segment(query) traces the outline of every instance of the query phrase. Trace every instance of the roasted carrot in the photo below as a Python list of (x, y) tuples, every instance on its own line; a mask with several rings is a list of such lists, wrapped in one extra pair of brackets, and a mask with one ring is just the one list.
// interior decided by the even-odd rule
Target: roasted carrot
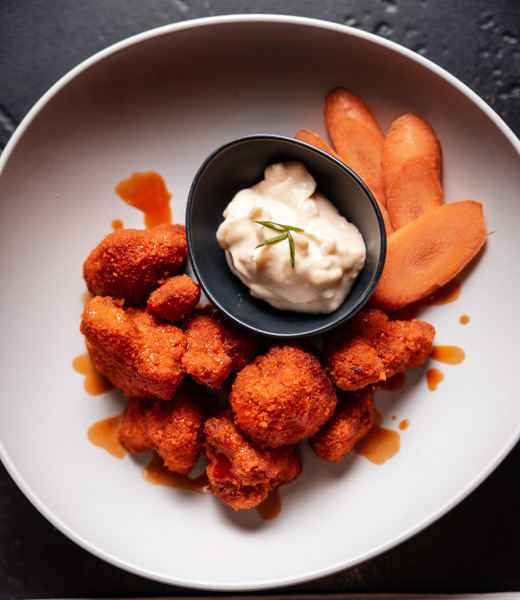
[(422, 118), (414, 114), (405, 114), (394, 121), (390, 127), (385, 139), (382, 152), (382, 171), (388, 211), (393, 227), (397, 230), (428, 211), (443, 204), (443, 195), (441, 185), (441, 146), (430, 125)]
[[(339, 160), (342, 160), (340, 156), (318, 135), (307, 130), (299, 130), (295, 137), (300, 140), (313, 145), (329, 153)], [(385, 225), (386, 233), (390, 234), (393, 230), (390, 219), (385, 206), (378, 203), (383, 219)]]
[(470, 200), (465, 200), (438, 207), (422, 215), (388, 237), (386, 260), (381, 279), (371, 299), (375, 305), (387, 311), (397, 310), (428, 296), (444, 285), (459, 273), (477, 253), (486, 240), (486, 231), (481, 203)]
[(382, 176), (381, 159), (384, 137), (374, 116), (368, 106), (354, 94), (338, 87), (327, 95), (325, 101), (325, 122), (335, 149), (343, 161), (359, 175), (367, 185), (380, 205), (386, 206), (386, 201)]
[(330, 154), (339, 160), (342, 160), (337, 153), (317, 134), (313, 132), (306, 130), (299, 130), (296, 135), (295, 138), (306, 143), (313, 145), (322, 150)]

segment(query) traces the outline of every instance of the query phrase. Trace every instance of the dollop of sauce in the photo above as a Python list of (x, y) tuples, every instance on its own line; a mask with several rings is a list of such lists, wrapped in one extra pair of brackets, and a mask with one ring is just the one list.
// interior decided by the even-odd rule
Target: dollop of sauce
[(125, 457), (126, 453), (126, 449), (119, 440), (118, 432), (122, 420), (123, 414), (104, 419), (93, 424), (89, 429), (87, 433), (89, 441), (95, 445), (104, 449), (112, 455), (121, 459)]
[(84, 388), (87, 393), (94, 396), (103, 394), (114, 388), (113, 384), (96, 370), (88, 353), (77, 356), (72, 363), (73, 368), (76, 372), (85, 376), (84, 384)]
[[(288, 162), (271, 165), (264, 171), (264, 179), (250, 188), (239, 191), (223, 212), (224, 220), (217, 232), (218, 243), (225, 250), (228, 263), (233, 273), (249, 288), (252, 295), (265, 301), (277, 309), (317, 314), (327, 314), (337, 309), (346, 297), (365, 262), (366, 246), (357, 228), (340, 215), (333, 204), (316, 191), (316, 182), (301, 162)], [(291, 231), (294, 247), (294, 269), (291, 263), (291, 253), (288, 239), (270, 245), (256, 246), (281, 234), (256, 222), (266, 221), (298, 228), (303, 232)]]
[(139, 209), (143, 212), (145, 225), (148, 228), (163, 224), (171, 224), (172, 220), (172, 216), (170, 206), (171, 195), (162, 176), (155, 172), (146, 172), (142, 173), (136, 172), (126, 179), (122, 181), (116, 186), (115, 191), (127, 204)]

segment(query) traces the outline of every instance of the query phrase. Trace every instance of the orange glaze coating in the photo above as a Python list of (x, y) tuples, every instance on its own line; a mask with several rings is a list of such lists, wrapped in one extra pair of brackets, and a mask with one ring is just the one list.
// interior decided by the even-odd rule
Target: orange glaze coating
[(129, 305), (141, 305), (145, 303), (150, 293), (159, 285), (159, 281), (175, 274), (182, 264), (187, 254), (187, 245), (184, 225), (162, 225), (148, 230), (119, 229), (107, 235), (90, 254), (83, 266), (83, 274), (89, 291), (95, 295), (112, 297), (122, 299)]
[(331, 418), (309, 441), (310, 446), (317, 455), (328, 461), (339, 462), (370, 429), (374, 421), (374, 404), (371, 389), (354, 392), (339, 392), (338, 397), (338, 405), (334, 414)]
[(158, 288), (152, 292), (147, 302), (147, 307), (149, 311), (161, 318), (171, 322), (175, 322), (188, 317), (195, 308), (200, 299), (200, 286), (187, 275), (183, 274), (168, 279)]
[(333, 415), (337, 402), (336, 394), (331, 382), (315, 356), (298, 345), (272, 346), (266, 355), (258, 356), (254, 361), (239, 372), (233, 384), (229, 399), (238, 427), (253, 441), (263, 447), (276, 447), (286, 444), (293, 444), (302, 439), (312, 436)]
[(209, 387), (219, 389), (232, 371), (238, 371), (249, 363), (257, 352), (259, 342), (258, 337), (234, 325), (213, 307), (210, 306), (197, 310), (181, 325), (186, 334), (187, 342), (187, 348), (182, 359), (183, 368), (196, 382)]
[(338, 387), (346, 391), (356, 390), (389, 378), (400, 372), (421, 366), (432, 352), (435, 329), (428, 323), (416, 320), (408, 321), (389, 321), (385, 313), (377, 309), (370, 309), (359, 312), (354, 319), (325, 338), (323, 349), (324, 363), (334, 382)]
[(265, 500), (272, 489), (283, 483), (289, 483), (301, 473), (301, 465), (294, 447), (288, 446), (272, 449), (262, 449), (246, 438), (236, 426), (233, 419), (233, 412), (226, 410), (207, 420), (204, 426), (205, 437), (205, 457), (208, 464), (207, 471), (208, 478), (216, 496), (225, 503), (237, 510), (250, 508), (258, 505)]
[(124, 446), (134, 454), (148, 449), (156, 451), (168, 469), (178, 473), (188, 473), (192, 468), (203, 445), (203, 424), (207, 413), (203, 403), (191, 386), (184, 384), (173, 401), (169, 402), (140, 399), (131, 399), (125, 412), (119, 430), (119, 438)]
[(109, 297), (96, 296), (84, 308), (80, 329), (86, 338), (87, 348), (97, 369), (128, 396), (153, 397), (165, 400), (172, 400), (184, 376), (181, 366), (181, 359), (186, 343), (185, 335), (181, 330), (173, 325), (164, 323), (143, 309), (135, 308), (122, 309), (122, 302)]

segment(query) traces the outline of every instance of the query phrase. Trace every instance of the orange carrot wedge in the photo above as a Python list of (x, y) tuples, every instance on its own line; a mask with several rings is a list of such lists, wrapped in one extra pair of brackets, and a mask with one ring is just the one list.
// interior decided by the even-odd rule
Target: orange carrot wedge
[[(327, 95), (325, 101), (325, 122), (335, 149), (342, 161), (358, 174), (370, 189), (379, 205), (385, 218), (386, 198), (383, 185), (381, 159), (384, 137), (374, 116), (368, 106), (354, 94), (338, 87)], [(387, 233), (391, 233), (390, 220), (386, 217)]]
[[(319, 136), (316, 134), (307, 130), (299, 130), (295, 137), (301, 141), (311, 144), (327, 152), (339, 160), (342, 160), (340, 156)], [(386, 209), (385, 206), (378, 203), (384, 222), (387, 235), (392, 233), (393, 229), (390, 218)]]
[(428, 296), (444, 285), (459, 273), (477, 253), (486, 240), (486, 231), (481, 203), (470, 200), (465, 200), (438, 207), (422, 215), (388, 237), (387, 256), (381, 279), (372, 297), (372, 303), (386, 311), (397, 310)]
[(382, 156), (382, 171), (388, 211), (393, 226), (396, 230), (406, 225), (419, 216), (443, 204), (443, 195), (441, 185), (441, 147), (430, 125), (416, 114), (406, 114), (393, 121), (384, 142)]
[(307, 130), (299, 130), (296, 135), (295, 138), (306, 143), (313, 145), (322, 150), (330, 154), (339, 160), (342, 160), (339, 156), (319, 135)]

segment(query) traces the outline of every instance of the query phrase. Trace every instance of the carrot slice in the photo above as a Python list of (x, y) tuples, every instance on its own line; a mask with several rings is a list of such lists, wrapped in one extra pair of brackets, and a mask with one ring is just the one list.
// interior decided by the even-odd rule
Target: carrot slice
[[(346, 90), (338, 88), (327, 94), (325, 101), (325, 122), (335, 149), (343, 162), (359, 175), (369, 188), (381, 208), (387, 207), (382, 175), (381, 158), (384, 141), (384, 137), (373, 114), (367, 105), (359, 98)], [(391, 233), (392, 229), (387, 228), (387, 233)]]
[(306, 130), (299, 130), (296, 135), (295, 138), (306, 143), (313, 145), (322, 150), (330, 154), (339, 160), (342, 160), (337, 153), (317, 134), (313, 132)]
[(442, 160), (440, 144), (429, 124), (422, 118), (414, 114), (406, 114), (393, 121), (385, 139), (382, 152), (382, 171), (388, 211), (394, 228), (399, 229), (421, 215), (444, 203), (441, 185), (441, 170)]
[(372, 303), (386, 311), (397, 310), (428, 296), (444, 285), (459, 273), (477, 253), (487, 239), (482, 207), (480, 203), (470, 200), (465, 200), (438, 207), (422, 215), (388, 237), (386, 261), (380, 281), (372, 297)]
[[(299, 130), (295, 137), (300, 140), (313, 145), (329, 153), (339, 160), (342, 160), (340, 156), (318, 135), (307, 130)], [(389, 234), (393, 231), (391, 221), (385, 206), (377, 202), (384, 221), (386, 233)]]

